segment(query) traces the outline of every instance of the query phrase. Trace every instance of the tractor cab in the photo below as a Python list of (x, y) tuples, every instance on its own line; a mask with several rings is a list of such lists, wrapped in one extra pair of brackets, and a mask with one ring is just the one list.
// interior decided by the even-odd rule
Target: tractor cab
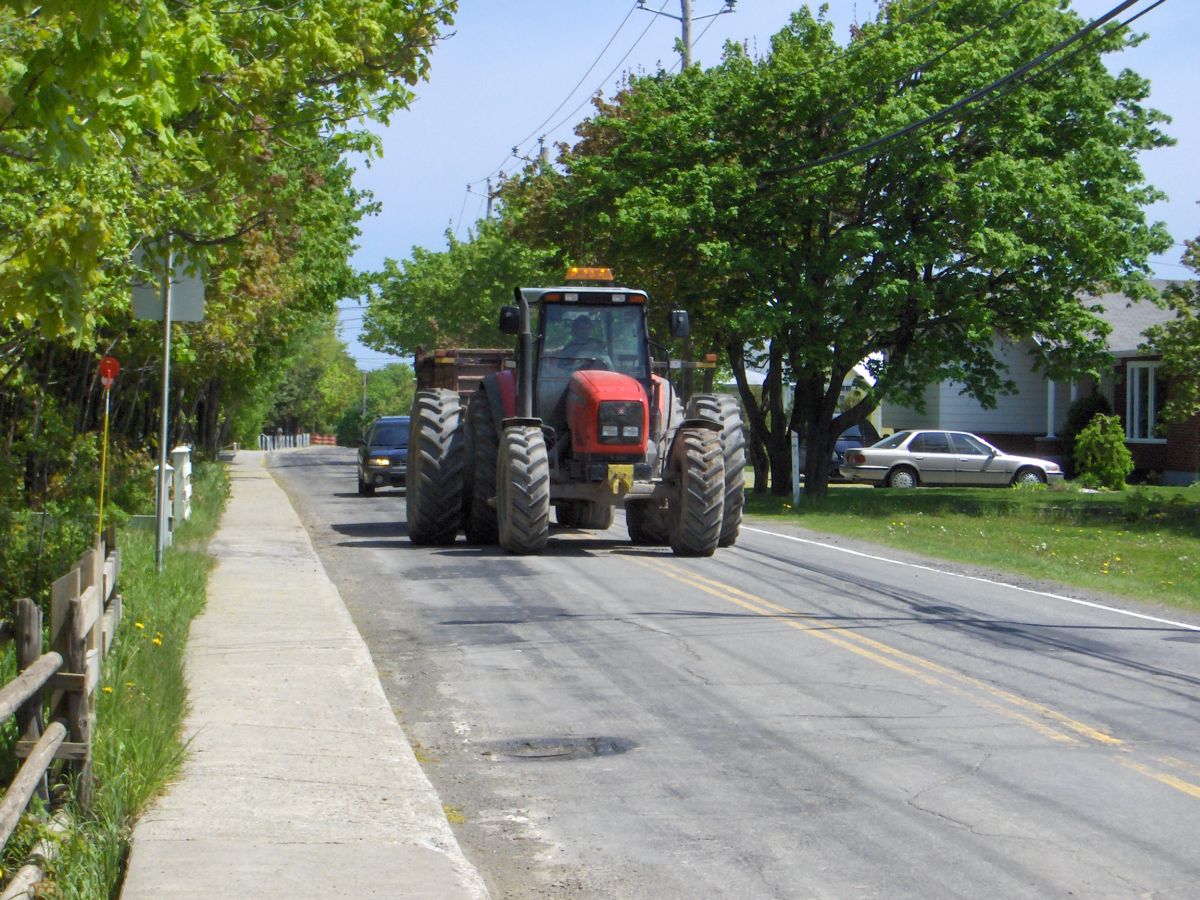
[[(552, 428), (562, 431), (566, 426), (567, 397), (572, 382), (637, 382), (648, 397), (651, 387), (651, 369), (647, 331), (645, 293), (626, 288), (589, 286), (585, 287), (565, 287), (527, 291), (536, 296), (527, 298), (538, 311), (537, 331), (534, 358), (534, 415), (542, 419)], [(601, 274), (611, 280), (609, 270), (599, 270)]]

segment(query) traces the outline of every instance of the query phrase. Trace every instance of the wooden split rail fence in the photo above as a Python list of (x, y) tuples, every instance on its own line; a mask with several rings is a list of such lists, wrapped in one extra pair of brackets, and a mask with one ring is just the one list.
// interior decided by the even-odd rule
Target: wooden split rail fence
[(0, 689), (0, 723), (16, 715), (19, 735), (15, 753), (25, 760), (0, 803), (0, 847), (5, 845), (35, 793), (49, 803), (49, 769), (55, 760), (64, 760), (77, 779), (77, 799), (83, 807), (90, 805), (92, 792), (91, 761), (92, 735), (95, 722), (96, 694), (103, 662), (116, 633), (121, 613), (121, 597), (117, 590), (121, 556), (112, 529), (108, 529), (107, 538), (85, 553), (70, 571), (52, 584), (48, 651), (43, 648), (43, 615), (39, 606), (27, 598), (17, 601), (15, 618), (9, 638), (15, 640), (19, 675)]

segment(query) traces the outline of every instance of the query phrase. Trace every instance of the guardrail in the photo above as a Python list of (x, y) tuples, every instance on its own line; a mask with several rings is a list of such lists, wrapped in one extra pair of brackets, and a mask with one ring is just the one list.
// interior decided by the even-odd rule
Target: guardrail
[(14, 626), (6, 636), (15, 641), (19, 675), (0, 689), (0, 723), (16, 716), (19, 737), (14, 751), (25, 760), (0, 803), (0, 847), (5, 845), (35, 794), (48, 804), (50, 799), (49, 771), (55, 760), (65, 761), (77, 780), (76, 800), (86, 809), (92, 800), (92, 739), (96, 710), (95, 695), (105, 658), (115, 636), (121, 613), (121, 596), (117, 589), (121, 564), (114, 529), (108, 529), (107, 541), (99, 540), (68, 573), (54, 582), (51, 588), (49, 650), (45, 652), (42, 608), (29, 599), (17, 600)]

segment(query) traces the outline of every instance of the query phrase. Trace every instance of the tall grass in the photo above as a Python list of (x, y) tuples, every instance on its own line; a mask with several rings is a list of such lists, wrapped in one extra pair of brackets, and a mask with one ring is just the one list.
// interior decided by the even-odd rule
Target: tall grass
[(1200, 611), (1200, 488), (1134, 488), (1119, 492), (1086, 493), (1078, 490), (945, 488), (908, 491), (862, 489), (850, 486), (832, 488), (825, 498), (802, 497), (794, 509), (789, 499), (749, 496), (746, 512), (760, 516), (779, 517), (813, 530), (849, 536), (934, 557), (974, 564), (1109, 593)]
[(193, 517), (175, 531), (174, 546), (165, 552), (162, 574), (155, 573), (153, 532), (126, 530), (121, 533), (123, 617), (104, 670), (100, 689), (93, 749), (94, 797), (90, 811), (75, 809), (74, 827), (62, 842), (61, 849), (47, 876), (54, 884), (54, 897), (86, 899), (117, 897), (132, 826), (147, 805), (177, 773), (184, 757), (179, 736), (186, 707), (183, 658), (191, 620), (204, 608), (206, 579), (211, 563), (203, 543), (214, 530), (229, 490), (227, 476), (220, 463), (200, 464), (194, 472)]

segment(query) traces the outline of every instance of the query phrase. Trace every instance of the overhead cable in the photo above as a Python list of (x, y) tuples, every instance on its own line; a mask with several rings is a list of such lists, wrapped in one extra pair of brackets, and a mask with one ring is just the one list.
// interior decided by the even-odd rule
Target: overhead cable
[(556, 115), (569, 101), (588, 76), (595, 68), (628, 22), (637, 7), (635, 5), (630, 7), (625, 17), (610, 37), (602, 49), (587, 69), (555, 109), (527, 135), (513, 145), (513, 152), (482, 178), (477, 179), (469, 184), (476, 184), (489, 178), (501, 171), (511, 157), (518, 155), (517, 151), (527, 141), (539, 133), (540, 129)]
[[(983, 98), (1025, 74), (1055, 54), (1088, 35), (1141, 0), (1125, 0), (1118, 5), (1073, 34), (1014, 70), (951, 104), (913, 123), (855, 147), (806, 163), (765, 172), (764, 175), (792, 175), (863, 153), (913, 133), (925, 126), (949, 117), (953, 113)], [(1139, 16), (1159, 5), (1166, 0), (1158, 0), (1151, 6), (1140, 12)]]

